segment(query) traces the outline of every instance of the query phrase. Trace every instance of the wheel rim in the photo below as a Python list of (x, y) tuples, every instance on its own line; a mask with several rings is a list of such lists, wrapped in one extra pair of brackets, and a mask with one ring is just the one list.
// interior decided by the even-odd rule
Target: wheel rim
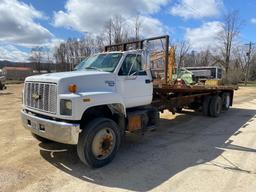
[(101, 160), (102, 160), (108, 157), (113, 151), (116, 144), (116, 138), (113, 130), (109, 128), (106, 127), (98, 131), (95, 136), (92, 143), (92, 152), (96, 159)]
[(222, 104), (218, 103), (216, 105), (216, 112), (219, 114), (221, 111), (221, 105)]
[(228, 108), (229, 108), (230, 101), (230, 97), (231, 96), (227, 95), (225, 100), (226, 102), (225, 103), (225, 107)]

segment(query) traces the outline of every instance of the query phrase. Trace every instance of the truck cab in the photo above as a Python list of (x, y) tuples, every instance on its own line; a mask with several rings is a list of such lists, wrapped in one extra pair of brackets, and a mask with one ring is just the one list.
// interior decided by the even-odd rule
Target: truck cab
[(77, 145), (78, 155), (83, 162), (93, 167), (100, 167), (112, 160), (118, 148), (125, 131), (129, 130), (133, 131), (154, 125), (158, 112), (151, 107), (145, 107), (151, 104), (153, 97), (153, 86), (151, 72), (143, 67), (146, 65), (142, 50), (136, 50), (134, 51), (121, 51), (105, 52), (93, 55), (87, 58), (75, 67), (75, 71), (39, 75), (27, 77), (25, 81), (23, 95), (23, 106), (21, 112), (23, 125), (32, 132), (32, 135), (41, 141), (50, 140), (63, 143)]
[(125, 52), (110, 52), (98, 54), (95, 55), (86, 59), (77, 66), (75, 70), (79, 71), (88, 70), (94, 70), (107, 72), (112, 73), (113, 81), (106, 81), (106, 85), (115, 88), (111, 91), (116, 91), (121, 97), (123, 101), (125, 108), (129, 108), (144, 105), (150, 104), (152, 100), (153, 86), (151, 82), (152, 79), (150, 71), (143, 69), (144, 57), (143, 59), (141, 51), (127, 51)]

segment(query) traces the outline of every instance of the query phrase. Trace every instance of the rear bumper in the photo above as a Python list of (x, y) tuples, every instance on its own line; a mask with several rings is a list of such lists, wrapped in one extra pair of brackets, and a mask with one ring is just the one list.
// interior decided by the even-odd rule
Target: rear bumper
[(50, 120), (35, 116), (31, 114), (28, 114), (26, 111), (22, 110), (21, 113), (22, 122), (24, 127), (28, 129), (33, 133), (47, 139), (58, 142), (68, 144), (77, 144), (78, 142), (79, 133), (81, 132), (80, 125), (81, 124), (76, 124), (63, 122), (53, 121), (55, 120)]

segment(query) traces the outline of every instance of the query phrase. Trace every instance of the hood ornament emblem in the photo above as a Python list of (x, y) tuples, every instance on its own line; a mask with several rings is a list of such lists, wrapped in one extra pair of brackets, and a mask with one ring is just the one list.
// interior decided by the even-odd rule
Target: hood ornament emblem
[(32, 97), (34, 100), (39, 100), (41, 97), (39, 94), (35, 93), (34, 94), (33, 92)]

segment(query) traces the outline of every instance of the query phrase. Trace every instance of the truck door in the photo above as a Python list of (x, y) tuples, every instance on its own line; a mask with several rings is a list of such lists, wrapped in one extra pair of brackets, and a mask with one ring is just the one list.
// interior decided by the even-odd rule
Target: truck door
[(127, 108), (144, 105), (150, 104), (152, 100), (153, 90), (153, 86), (151, 74), (143, 69), (142, 64), (142, 56), (139, 54), (128, 54), (125, 58), (120, 69), (118, 73), (118, 82), (119, 80), (118, 86), (119, 84), (118, 89), (124, 99), (124, 102)]

